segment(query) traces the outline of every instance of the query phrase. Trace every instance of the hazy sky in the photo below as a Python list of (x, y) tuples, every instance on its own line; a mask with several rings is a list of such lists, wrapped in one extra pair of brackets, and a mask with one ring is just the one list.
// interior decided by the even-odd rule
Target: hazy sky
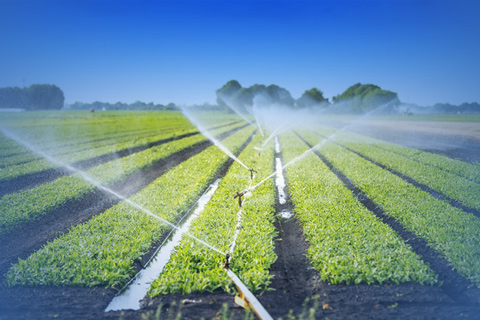
[(401, 101), (429, 105), (439, 102), (457, 103), (480, 101), (480, 1), (271, 1), (46, 1), (0, 0), (0, 86), (21, 86), (36, 83), (56, 84), (64, 91), (67, 103), (79, 101), (133, 102), (137, 100), (158, 103), (199, 103), (215, 101), (215, 91), (230, 79), (236, 79), (244, 86), (255, 84), (276, 84), (287, 88), (296, 99), (307, 89), (318, 87), (329, 98), (340, 93), (356, 82), (377, 84), (383, 88), (397, 92)]

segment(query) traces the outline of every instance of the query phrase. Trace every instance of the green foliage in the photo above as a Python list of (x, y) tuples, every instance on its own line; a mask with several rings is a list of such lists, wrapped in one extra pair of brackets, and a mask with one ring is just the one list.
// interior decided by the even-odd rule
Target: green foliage
[[(125, 128), (119, 128), (119, 123), (115, 122), (100, 124), (91, 121), (88, 126), (80, 126), (84, 130), (92, 130), (95, 134), (82, 134), (77, 131), (73, 135), (69, 133), (71, 123), (57, 125), (54, 131), (57, 136), (56, 140), (49, 138), (53, 134), (48, 130), (44, 131), (44, 126), (22, 129), (22, 134), (28, 142), (62, 163), (73, 164), (80, 161), (84, 161), (113, 153), (122, 152), (138, 147), (146, 147), (158, 141), (171, 138), (190, 133), (199, 132), (184, 118), (179, 116), (173, 117), (165, 117), (164, 121), (141, 121), (133, 116), (124, 120), (130, 122), (139, 122), (137, 130), (125, 132)], [(11, 148), (13, 156), (0, 158), (0, 181), (6, 181), (26, 175), (58, 167), (56, 165), (23, 148)], [(223, 129), (232, 129), (243, 124), (235, 123)], [(135, 123), (130, 126), (135, 128)], [(4, 144), (0, 142), (0, 148)], [(129, 125), (125, 122), (124, 127)]]
[[(372, 149), (377, 148), (383, 150), (388, 153), (393, 153), (397, 155), (402, 159), (408, 159), (416, 162), (426, 166), (429, 166), (449, 172), (479, 184), (480, 182), (480, 168), (476, 165), (454, 159), (438, 154), (410, 148), (364, 136), (357, 135), (353, 133), (348, 133), (349, 138), (372, 147)], [(449, 181), (445, 181), (445, 185), (449, 185)], [(465, 187), (461, 187), (458, 191), (462, 191)], [(452, 177), (450, 179), (456, 179), (458, 178)]]
[(42, 84), (34, 84), (27, 88), (10, 87), (4, 88), (0, 88), (0, 108), (16, 108), (28, 110), (58, 110), (62, 108), (65, 100), (63, 92), (61, 89), (54, 85)]
[[(0, 235), (22, 223), (46, 214), (64, 204), (70, 201), (78, 199), (95, 190), (95, 186), (86, 182), (78, 174), (70, 176), (65, 176), (32, 189), (24, 190), (14, 194), (5, 195), (0, 201)], [(192, 146), (205, 140), (204, 136), (198, 135), (197, 135), (157, 146), (98, 166), (86, 171), (87, 175), (93, 178), (98, 182), (108, 186), (117, 182), (140, 170), (144, 170), (159, 161), (174, 153)], [(225, 131), (225, 128), (219, 128), (219, 132)]]
[[(94, 286), (98, 284), (121, 288), (135, 273), (134, 262), (143, 256), (154, 242), (158, 240), (170, 227), (153, 219), (127, 203), (122, 202), (100, 215), (81, 225), (75, 227), (67, 234), (51, 242), (25, 260), (20, 260), (7, 274), (8, 284), (41, 284)], [(229, 158), (217, 148), (213, 146), (173, 168), (130, 199), (168, 221), (175, 222), (195, 201), (212, 180), (216, 172)], [(234, 151), (252, 134), (252, 128), (246, 128), (226, 139), (224, 143)]]
[[(331, 143), (327, 143), (321, 150), (324, 155), (364, 193), (373, 201), (388, 215), (396, 219), (407, 229), (426, 241), (431, 247), (437, 251), (462, 275), (480, 287), (480, 220), (476, 217), (452, 206), (445, 201), (439, 200), (427, 193), (396, 176), (353, 153)], [(314, 144), (319, 140), (318, 136), (311, 135), (307, 138)]]
[(227, 107), (229, 105), (244, 112), (255, 104), (262, 106), (279, 105), (293, 107), (295, 102), (288, 90), (287, 90), (276, 85), (267, 86), (258, 84), (253, 85), (247, 88), (243, 88), (235, 79), (228, 82), (221, 88), (216, 91), (217, 97), (217, 101), (219, 105)]
[[(274, 239), (276, 232), (273, 223), (274, 219), (275, 191), (273, 181), (269, 180), (252, 192), (251, 196), (244, 201), (241, 212), (241, 226), (232, 256), (231, 265), (232, 269), (252, 291), (267, 288), (271, 277), (268, 270), (276, 259), (274, 251)], [(223, 269), (224, 257), (189, 238), (184, 237), (159, 278), (152, 283), (149, 294), (153, 296), (169, 293), (185, 293), (209, 291), (221, 289), (231, 293), (233, 285)], [(232, 242), (237, 225), (239, 209), (237, 201), (233, 197), (236, 191), (243, 191), (250, 183), (250, 174), (245, 168), (235, 162), (220, 183), (217, 190), (201, 214), (191, 225), (190, 233), (214, 246), (224, 252), (228, 252)], [(263, 151), (260, 157), (254, 146), (262, 141), (261, 136), (257, 135), (254, 141), (240, 154), (239, 159), (249, 167), (259, 168), (258, 176), (268, 176), (273, 170), (273, 153), (272, 142), (268, 146), (268, 151)], [(261, 180), (256, 177), (253, 184)]]
[(319, 107), (324, 108), (328, 106), (328, 99), (324, 98), (323, 93), (323, 92), (316, 88), (311, 88), (313, 89), (307, 90), (305, 91), (300, 98), (296, 100), (296, 105), (298, 108), (302, 108)]
[[(350, 283), (359, 284), (416, 282), (423, 284), (432, 284), (436, 282), (436, 276), (398, 235), (361, 204), (354, 196), (317, 156), (312, 153), (302, 161), (289, 167), (286, 175), (292, 200), (295, 206), (295, 210), (303, 228), (306, 239), (309, 243), (308, 255), (314, 267), (320, 274), (321, 280), (333, 283)], [(286, 163), (309, 148), (296, 137), (292, 134), (281, 136), (283, 153)]]
[[(368, 138), (363, 138), (357, 135), (343, 132), (335, 135), (335, 140), (341, 143), (351, 149), (383, 165), (388, 168), (400, 173), (405, 176), (413, 179), (450, 198), (455, 200), (468, 207), (480, 210), (480, 185), (456, 174), (444, 169), (444, 166), (438, 167), (433, 167), (408, 158), (399, 154), (384, 149), (373, 147), (369, 144), (367, 144)], [(480, 173), (480, 168), (473, 168), (477, 170), (468, 171), (472, 174), (471, 178), (476, 179)]]
[(364, 113), (381, 107), (379, 112), (387, 113), (389, 112), (400, 103), (398, 99), (397, 93), (381, 89), (380, 87), (370, 84), (363, 84), (357, 83), (349, 88), (341, 94), (332, 98), (336, 106), (336, 110), (340, 112), (345, 112)]

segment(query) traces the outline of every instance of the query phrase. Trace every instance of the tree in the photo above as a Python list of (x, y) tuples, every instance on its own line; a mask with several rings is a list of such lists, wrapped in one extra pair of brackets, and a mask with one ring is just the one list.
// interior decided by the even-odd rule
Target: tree
[(276, 85), (267, 86), (260, 84), (255, 84), (247, 88), (243, 88), (237, 80), (231, 80), (219, 89), (216, 91), (217, 97), (217, 101), (220, 106), (227, 107), (229, 106), (243, 112), (254, 105), (262, 106), (266, 106), (274, 104), (292, 107), (294, 106), (295, 101), (291, 96), (289, 91)]
[(243, 88), (242, 87), (239, 82), (235, 80), (232, 80), (227, 82), (224, 86), (216, 91), (217, 99), (217, 103), (221, 106), (225, 108), (228, 108), (228, 103), (232, 96), (233, 96), (239, 91)]
[(314, 87), (314, 88), (305, 91), (300, 98), (296, 100), (296, 106), (299, 108), (306, 108), (320, 106), (324, 106), (322, 107), (328, 106), (328, 99), (324, 98), (323, 93), (323, 92), (318, 89)]
[(29, 105), (29, 110), (58, 110), (63, 107), (65, 98), (62, 90), (54, 85), (39, 84), (35, 85), (31, 85), (27, 90)]
[(350, 87), (343, 93), (334, 97), (333, 100), (336, 106), (337, 110), (347, 111), (345, 112), (364, 113), (379, 108), (381, 108), (383, 112), (387, 112), (391, 111), (400, 104), (397, 93), (388, 90), (384, 90), (377, 86), (372, 84), (366, 84), (356, 83)]
[(4, 88), (0, 88), (0, 108), (18, 108), (28, 110), (50, 110), (61, 109), (64, 104), (64, 95), (62, 90), (55, 85), (39, 84), (34, 84), (27, 88), (10, 87)]

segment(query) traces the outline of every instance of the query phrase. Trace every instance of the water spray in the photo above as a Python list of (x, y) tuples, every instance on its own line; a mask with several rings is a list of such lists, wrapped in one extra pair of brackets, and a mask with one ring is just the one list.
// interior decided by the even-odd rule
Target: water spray
[(254, 149), (258, 151), (258, 156), (260, 156), (262, 151), (263, 151), (265, 150), (259, 147), (254, 146)]
[[(2, 133), (7, 137), (26, 147), (33, 152), (58, 166), (64, 168), (73, 174), (78, 174), (79, 177), (100, 189), (114, 196), (120, 200), (139, 210), (143, 213), (177, 230), (181, 230), (179, 227), (164, 219), (154, 214), (153, 212), (134, 202), (122, 195), (105, 186), (83, 171), (71, 165), (62, 162), (36, 148), (29, 143), (7, 131), (3, 129), (0, 129)], [(222, 255), (226, 254), (204, 241), (189, 233), (184, 233), (186, 235), (216, 252)]]
[[(281, 171), (282, 171), (293, 164), (301, 160), (307, 156), (311, 152), (316, 149), (321, 148), (326, 142), (331, 140), (340, 132), (341, 132), (363, 120), (363, 119), (388, 106), (388, 104), (384, 104), (368, 112), (357, 119), (354, 120), (349, 123), (333, 133), (320, 142), (303, 153), (290, 161), (286, 164), (281, 167)], [(274, 171), (274, 172), (258, 183), (249, 189), (252, 191), (265, 182), (278, 174), (278, 171)], [(264, 145), (274, 136), (281, 130), (282, 132), (290, 128), (296, 124), (292, 124), (283, 129), (282, 130), (281, 126), (274, 131), (267, 139), (264, 143)]]
[(286, 125), (281, 125), (275, 129), (272, 133), (264, 142), (262, 146), (265, 146), (272, 138), (285, 131), (293, 127), (296, 123), (292, 124)]
[(255, 125), (248, 119), (236, 108), (225, 100), (229, 100), (228, 98), (224, 97), (222, 97), (222, 101), (223, 100), (225, 105), (246, 121), (251, 125), (255, 127)]
[(256, 111), (255, 113), (255, 108), (253, 108), (252, 112), (254, 116), (257, 126), (263, 138), (264, 136), (265, 138), (265, 135), (259, 122), (259, 121)]
[(222, 144), (206, 129), (192, 116), (190, 112), (187, 111), (185, 107), (180, 107), (180, 109), (184, 115), (188, 118), (190, 122), (196, 126), (203, 135), (209, 139), (212, 143), (219, 148), (232, 159), (241, 165), (246, 169), (250, 169), (242, 162), (231, 152)]

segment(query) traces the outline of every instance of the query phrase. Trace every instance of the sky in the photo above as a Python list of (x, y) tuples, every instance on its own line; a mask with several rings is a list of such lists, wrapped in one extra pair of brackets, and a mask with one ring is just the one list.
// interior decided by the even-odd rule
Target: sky
[(289, 90), (294, 98), (299, 98), (305, 90), (318, 87), (328, 99), (339, 94), (355, 83), (370, 83), (398, 93), (401, 101), (425, 106), (440, 103), (480, 102), (480, 1), (387, 0), (383, 1), (181, 1), (92, 1), (0, 0), (0, 87), (15, 86), (21, 87), (39, 83), (55, 84), (63, 90), (66, 103), (102, 101), (111, 103), (140, 101), (157, 103), (198, 104), (215, 102), (215, 91), (232, 78), (246, 87), (256, 84), (276, 84)]

